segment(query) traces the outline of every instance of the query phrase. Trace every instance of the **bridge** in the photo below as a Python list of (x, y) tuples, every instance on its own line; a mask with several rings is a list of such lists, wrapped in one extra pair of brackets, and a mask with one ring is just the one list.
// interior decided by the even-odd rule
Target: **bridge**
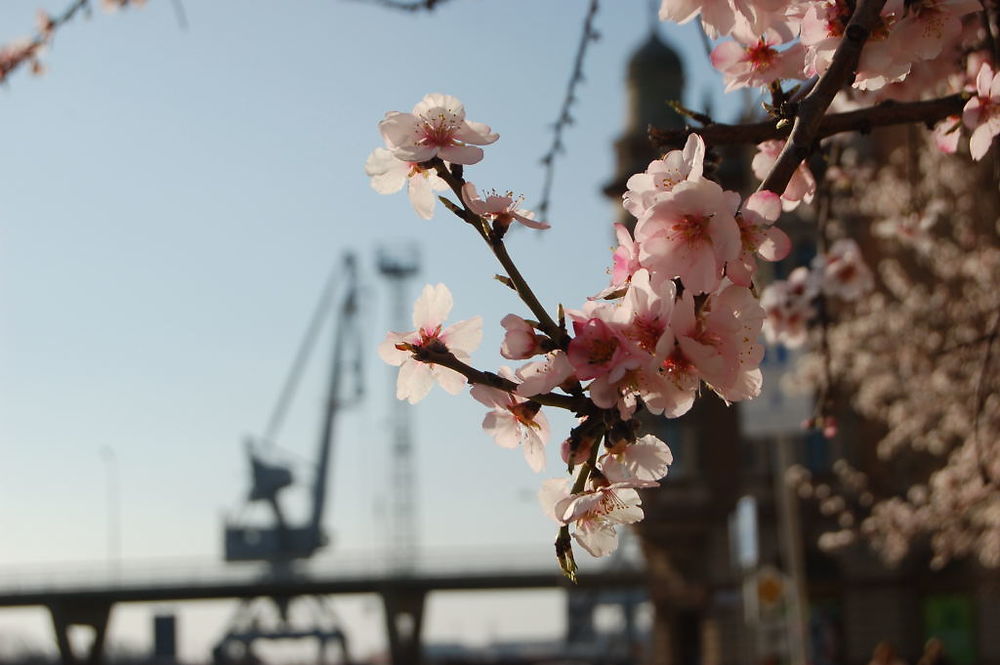
[[(419, 663), (422, 618), (425, 598), (432, 591), (527, 589), (550, 588), (633, 589), (645, 586), (645, 573), (638, 565), (622, 565), (610, 570), (590, 561), (582, 561), (578, 584), (573, 584), (562, 575), (553, 557), (546, 559), (549, 548), (519, 549), (486, 547), (428, 552), (399, 568), (381, 552), (341, 553), (277, 573), (257, 565), (224, 565), (215, 560), (170, 560), (93, 564), (42, 565), (0, 569), (0, 607), (42, 606), (49, 610), (63, 663), (100, 663), (109, 616), (115, 604), (132, 602), (270, 598), (282, 604), (297, 597), (354, 594), (378, 594), (385, 608), (385, 624), (393, 663)], [(70, 646), (68, 631), (71, 625), (91, 626), (95, 637), (87, 653), (79, 657)]]

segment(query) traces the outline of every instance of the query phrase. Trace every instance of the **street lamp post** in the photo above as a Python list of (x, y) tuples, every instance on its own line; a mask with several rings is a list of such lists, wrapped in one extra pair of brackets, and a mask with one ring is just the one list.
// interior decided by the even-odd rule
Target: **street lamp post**
[(117, 458), (113, 448), (109, 446), (102, 446), (100, 453), (106, 467), (107, 503), (107, 558), (109, 572), (112, 578), (117, 577), (120, 571), (121, 547), (121, 530), (119, 484), (117, 468)]

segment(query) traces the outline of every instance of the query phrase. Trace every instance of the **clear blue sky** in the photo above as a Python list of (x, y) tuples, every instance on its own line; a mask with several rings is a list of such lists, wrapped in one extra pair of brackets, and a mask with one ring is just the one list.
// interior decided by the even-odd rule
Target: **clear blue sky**
[[(582, 0), (452, 0), (433, 13), (413, 15), (346, 1), (184, 0), (190, 27), (179, 29), (170, 1), (152, 0), (146, 8), (74, 21), (58, 32), (41, 79), (19, 72), (0, 93), (0, 450), (0, 568), (56, 561), (102, 561), (108, 556), (107, 447), (120, 477), (121, 555), (126, 562), (158, 557), (220, 558), (222, 516), (238, 508), (247, 482), (241, 437), (261, 431), (326, 273), (346, 250), (359, 252), (365, 280), (368, 401), (341, 422), (331, 479), (334, 489), (327, 523), (340, 550), (381, 548), (388, 486), (386, 421), (391, 379), (373, 351), (387, 328), (388, 299), (373, 266), (374, 249), (383, 242), (412, 238), (420, 243), (423, 267), (411, 295), (424, 283), (448, 283), (456, 300), (454, 320), (482, 314), (487, 334), (474, 362), (486, 370), (499, 365), (500, 317), (523, 310), (491, 276), (498, 270), (476, 236), (440, 209), (429, 223), (413, 215), (404, 194), (383, 197), (371, 191), (362, 164), (380, 140), (375, 125), (387, 110), (408, 111), (427, 92), (451, 93), (464, 101), (470, 119), (490, 124), (502, 137), (466, 176), (480, 186), (515, 190), (537, 201), (543, 174), (538, 163), (562, 98), (587, 4)], [(566, 155), (559, 161), (549, 232), (512, 234), (509, 248), (546, 304), (575, 306), (605, 285), (614, 209), (599, 191), (615, 168), (611, 144), (624, 125), (623, 71), (629, 54), (649, 31), (647, 0), (605, 2), (596, 24), (603, 38), (591, 47)], [(500, 449), (479, 429), (483, 409), (468, 396), (450, 397), (438, 389), (415, 410), (420, 538), (430, 548), (511, 544), (549, 549), (555, 531), (533, 498), (540, 480), (559, 473), (557, 445), (550, 446), (550, 471), (535, 477), (519, 453)], [(291, 460), (312, 455), (324, 372), (314, 365), (280, 441)], [(722, 86), (708, 66), (693, 26), (662, 26), (687, 63), (690, 104)], [(467, 610), (460, 629), (444, 610), (428, 618), (430, 637), (519, 633), (517, 619), (500, 605), (478, 623)], [(0, 4), (0, 40), (7, 42), (31, 30), (39, 0), (8, 0)], [(149, 607), (116, 616), (112, 637), (143, 645)], [(22, 616), (0, 611), (0, 650), (20, 624)], [(197, 639), (188, 631), (184, 655), (202, 657), (214, 623)], [(554, 438), (564, 436), (567, 419), (554, 417)], [(47, 629), (44, 616), (31, 615), (32, 631)], [(59, 12), (68, 1), (45, 0), (45, 9)], [(222, 622), (217, 606), (197, 610)], [(538, 611), (559, 603), (549, 594)]]

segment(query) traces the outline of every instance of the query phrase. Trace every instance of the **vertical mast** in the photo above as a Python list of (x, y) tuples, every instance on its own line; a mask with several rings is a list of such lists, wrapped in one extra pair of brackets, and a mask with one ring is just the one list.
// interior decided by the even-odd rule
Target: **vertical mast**
[[(391, 367), (392, 398), (390, 405), (390, 469), (389, 532), (390, 562), (395, 572), (412, 572), (415, 567), (415, 559), (417, 551), (416, 468), (414, 462), (411, 417), (411, 404), (395, 399), (396, 368)], [(391, 330), (404, 331), (412, 328), (407, 315), (411, 307), (407, 295), (407, 281), (418, 271), (418, 258), (415, 245), (392, 248), (380, 248), (378, 255), (378, 265), (380, 272), (389, 282), (391, 294)]]
[[(361, 385), (361, 365), (360, 335), (357, 329), (357, 305), (358, 281), (356, 260), (353, 254), (347, 253), (344, 258), (344, 272), (346, 285), (341, 306), (336, 312), (328, 387), (320, 435), (313, 488), (313, 505), (309, 525), (315, 535), (317, 546), (321, 545), (322, 519), (326, 501), (328, 470), (335, 430), (335, 421), (338, 411), (360, 397)], [(342, 395), (343, 372), (352, 370), (355, 383), (354, 394), (347, 398)], [(345, 370), (345, 363), (350, 363)]]

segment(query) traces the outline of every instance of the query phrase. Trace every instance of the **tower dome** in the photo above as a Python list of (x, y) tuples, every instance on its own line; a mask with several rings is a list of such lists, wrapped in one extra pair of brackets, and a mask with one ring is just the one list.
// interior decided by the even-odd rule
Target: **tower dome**
[(650, 124), (663, 128), (680, 128), (684, 121), (667, 106), (667, 100), (680, 100), (684, 87), (685, 80), (682, 62), (677, 52), (661, 39), (656, 31), (651, 31), (648, 38), (633, 54), (628, 63), (627, 84), (629, 99), (629, 129), (645, 132)]
[[(654, 28), (647, 39), (634, 52), (628, 62), (626, 82), (627, 94), (627, 117), (625, 130), (615, 144), (617, 166), (615, 175), (604, 189), (605, 194), (619, 204), (628, 176), (644, 171), (650, 161), (659, 157), (648, 137), (648, 128), (652, 126), (665, 129), (677, 129), (683, 127), (684, 120), (668, 106), (668, 101), (681, 99), (684, 88), (684, 75), (682, 62), (676, 51), (661, 39)], [(630, 226), (635, 220), (620, 207), (619, 222)]]

